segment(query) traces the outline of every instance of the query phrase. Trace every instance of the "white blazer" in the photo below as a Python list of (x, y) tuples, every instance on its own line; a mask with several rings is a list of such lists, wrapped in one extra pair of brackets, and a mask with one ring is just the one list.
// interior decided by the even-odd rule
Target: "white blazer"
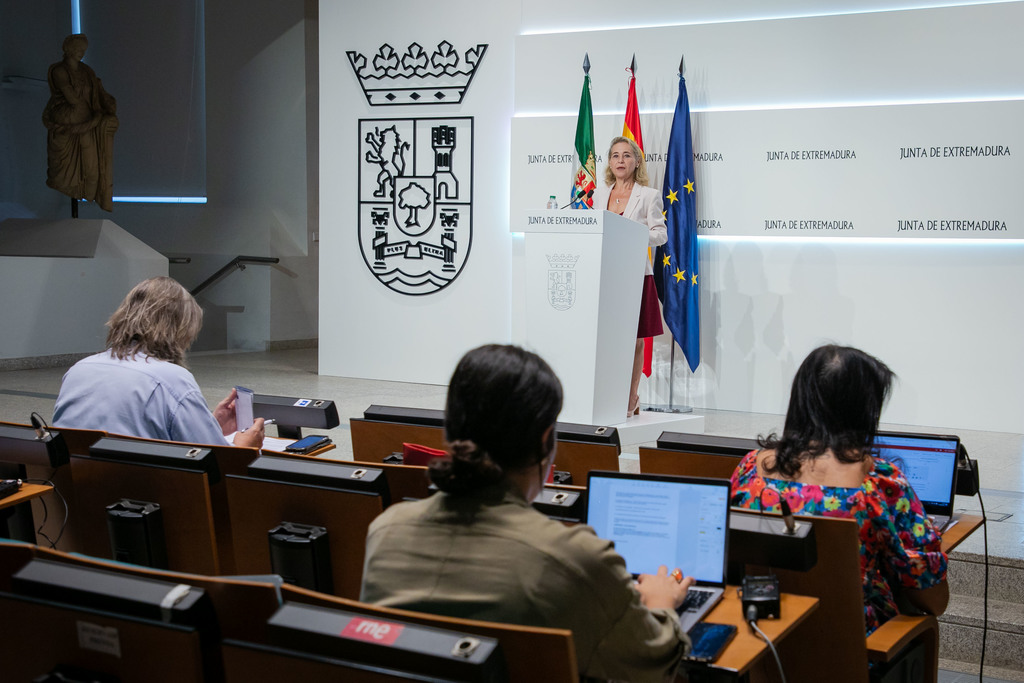
[[(649, 230), (649, 247), (655, 247), (667, 243), (667, 231), (662, 199), (660, 190), (634, 183), (630, 196), (622, 215), (626, 218), (648, 226)], [(597, 210), (607, 210), (618, 213), (613, 207), (608, 206), (610, 187), (600, 182), (595, 192), (593, 208)], [(649, 258), (647, 259), (645, 274), (652, 275), (653, 271)]]

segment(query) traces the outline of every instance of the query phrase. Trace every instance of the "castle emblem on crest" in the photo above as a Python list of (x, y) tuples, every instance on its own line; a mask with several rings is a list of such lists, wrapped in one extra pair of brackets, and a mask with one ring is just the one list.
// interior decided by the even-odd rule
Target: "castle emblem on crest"
[(447, 41), (442, 41), (430, 55), (417, 43), (410, 44), (405, 53), (400, 55), (386, 42), (371, 59), (355, 51), (346, 51), (347, 56), (369, 105), (374, 106), (405, 105), (460, 104), (487, 49), (487, 44), (479, 44), (468, 49), (462, 55)]
[(580, 255), (564, 254), (547, 254), (546, 257), (549, 263), (548, 280), (548, 301), (553, 308), (559, 311), (565, 311), (572, 307), (575, 303), (577, 287), (577, 280), (575, 267)]
[(445, 287), (459, 275), (468, 257), (472, 238), (473, 117), (414, 119), (364, 119), (359, 121), (359, 242), (366, 265), (379, 281), (396, 292), (411, 295), (431, 294)]

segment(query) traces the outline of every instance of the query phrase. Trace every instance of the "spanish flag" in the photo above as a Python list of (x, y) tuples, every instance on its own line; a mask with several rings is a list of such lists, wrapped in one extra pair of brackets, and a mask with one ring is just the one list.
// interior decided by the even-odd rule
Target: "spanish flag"
[[(635, 55), (630, 67), (625, 70), (630, 73), (627, 101), (627, 105), (622, 136), (630, 139), (636, 143), (642, 154), (644, 149), (638, 105), (636, 96), (635, 75)], [(647, 376), (652, 374), (653, 347), (653, 339), (649, 337), (644, 339), (643, 373)], [(650, 252), (647, 256), (650, 260)]]
[(624, 121), (622, 136), (630, 139), (636, 143), (642, 153), (644, 150), (640, 119), (636, 94), (634, 68), (635, 70), (635, 57), (630, 68), (625, 69), (630, 73), (627, 101), (627, 106)]

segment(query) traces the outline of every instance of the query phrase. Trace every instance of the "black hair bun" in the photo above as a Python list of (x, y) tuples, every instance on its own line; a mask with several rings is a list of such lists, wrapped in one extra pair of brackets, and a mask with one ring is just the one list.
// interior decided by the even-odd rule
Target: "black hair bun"
[(479, 488), (495, 484), (503, 479), (504, 473), (499, 465), (493, 461), (487, 453), (468, 440), (459, 440), (448, 444), (449, 455), (433, 459), (429, 466), (429, 478), (441, 490), (447, 493), (458, 495)]

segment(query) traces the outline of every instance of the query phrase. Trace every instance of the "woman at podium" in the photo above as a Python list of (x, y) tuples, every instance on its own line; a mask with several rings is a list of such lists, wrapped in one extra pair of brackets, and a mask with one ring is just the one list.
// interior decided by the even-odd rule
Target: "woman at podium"
[(445, 436), (449, 455), (432, 460), (429, 475), (440, 491), (426, 499), (392, 505), (370, 525), (367, 538), (361, 601), (446, 616), (571, 630), (581, 676), (638, 682), (663, 680), (673, 672), (689, 643), (674, 610), (683, 600), (693, 579), (670, 576), (663, 565), (657, 575), (641, 575), (636, 584), (611, 542), (598, 538), (588, 525), (566, 526), (531, 507), (554, 463), (555, 423), (562, 406), (562, 386), (550, 367), (539, 356), (514, 346), (489, 345), (472, 350), (461, 359), (450, 381), (445, 412)]
[[(612, 139), (604, 178), (605, 184), (599, 186), (595, 195), (594, 209), (611, 211), (629, 219), (647, 226), (649, 230), (649, 247), (653, 248), (666, 243), (667, 235), (661, 192), (655, 188), (648, 187), (649, 179), (644, 155), (633, 141), (628, 138), (619, 136)], [(660, 308), (650, 258), (646, 261), (636, 345), (635, 346), (627, 416), (639, 413), (639, 388), (643, 359), (643, 339), (660, 335), (663, 331)]]

